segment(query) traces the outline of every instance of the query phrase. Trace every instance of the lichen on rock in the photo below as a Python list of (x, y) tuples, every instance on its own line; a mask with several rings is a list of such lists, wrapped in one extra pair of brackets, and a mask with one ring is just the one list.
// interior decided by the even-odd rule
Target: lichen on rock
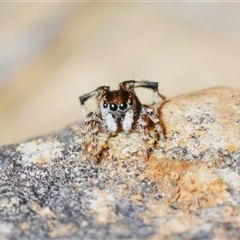
[(149, 158), (145, 147), (139, 134), (133, 132), (128, 134), (120, 133), (108, 139), (108, 147), (104, 152), (102, 160), (98, 163), (84, 155), (81, 149), (81, 125), (76, 123), (56, 134), (24, 143), (1, 147), (0, 152), (0, 220), (0, 226), (6, 230), (0, 230), (0, 237), (6, 239), (109, 239), (192, 239), (196, 238), (207, 239), (240, 239), (240, 178), (239, 174), (240, 158), (240, 90), (218, 87), (180, 96), (167, 100), (159, 109), (161, 120), (165, 130), (165, 139), (158, 148), (153, 151)]

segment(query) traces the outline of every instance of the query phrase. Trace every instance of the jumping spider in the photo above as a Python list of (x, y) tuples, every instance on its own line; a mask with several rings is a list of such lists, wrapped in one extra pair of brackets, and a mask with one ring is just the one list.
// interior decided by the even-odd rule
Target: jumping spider
[[(109, 86), (100, 86), (95, 90), (81, 96), (79, 98), (85, 117), (85, 122), (82, 129), (83, 145), (84, 149), (88, 152), (92, 152), (92, 155), (95, 156), (97, 161), (101, 158), (101, 154), (106, 146), (107, 138), (114, 135), (119, 132), (123, 131), (127, 133), (130, 131), (135, 131), (140, 132), (142, 139), (145, 144), (149, 133), (149, 129), (153, 127), (159, 139), (163, 140), (164, 136), (162, 128), (159, 121), (159, 115), (157, 110), (157, 106), (159, 97), (164, 100), (166, 98), (158, 92), (158, 82), (128, 80), (119, 84), (119, 90), (115, 90), (111, 91)], [(142, 104), (133, 89), (138, 87), (152, 89), (154, 92), (153, 103), (152, 107)], [(95, 96), (97, 100), (98, 108), (96, 112), (88, 112), (85, 106), (85, 101), (94, 96)], [(105, 134), (106, 139), (103, 139), (101, 133)]]

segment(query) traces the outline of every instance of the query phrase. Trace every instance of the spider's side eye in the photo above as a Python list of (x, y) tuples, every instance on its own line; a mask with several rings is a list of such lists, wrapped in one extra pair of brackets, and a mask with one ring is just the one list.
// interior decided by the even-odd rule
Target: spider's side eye
[(131, 99), (128, 104), (131, 105), (133, 104), (133, 101)]
[(107, 108), (108, 106), (105, 102), (103, 105), (104, 108)]
[(110, 106), (110, 110), (112, 111), (116, 111), (118, 108), (118, 106), (117, 105), (112, 103)]
[(122, 103), (121, 102), (119, 106), (120, 110), (126, 110), (128, 106), (127, 103), (123, 102)]

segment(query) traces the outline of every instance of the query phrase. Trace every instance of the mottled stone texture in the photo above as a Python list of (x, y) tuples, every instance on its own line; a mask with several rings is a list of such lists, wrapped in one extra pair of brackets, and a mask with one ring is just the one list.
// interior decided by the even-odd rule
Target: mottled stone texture
[(226, 88), (214, 88), (190, 94), (176, 97), (165, 102), (159, 109), (161, 113), (161, 120), (165, 127), (166, 141), (161, 143), (161, 147), (152, 152), (148, 160), (143, 142), (137, 133), (124, 134), (120, 133), (108, 140), (109, 148), (105, 151), (102, 161), (96, 163), (82, 154), (81, 147), (80, 124), (74, 124), (58, 134), (16, 145), (0, 147), (0, 239), (7, 239), (116, 239), (240, 239), (240, 178), (239, 174), (240, 162), (240, 91)]

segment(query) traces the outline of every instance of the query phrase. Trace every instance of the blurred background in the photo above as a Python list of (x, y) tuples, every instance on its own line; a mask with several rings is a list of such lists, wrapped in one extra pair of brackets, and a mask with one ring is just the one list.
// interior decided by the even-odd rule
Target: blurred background
[[(210, 87), (222, 85), (239, 88), (240, 74), (240, 3), (206, 2), (157, 3), (129, 2), (122, 3), (116, 2), (86, 2), (80, 3), (48, 2), (16, 2), (12, 3), (0, 2), (0, 145), (14, 143), (26, 140), (33, 137), (55, 132), (74, 122), (83, 120), (78, 97), (83, 94), (93, 90), (101, 85), (108, 85), (115, 89), (121, 81), (130, 79), (158, 81), (161, 93), (169, 97)], [(146, 103), (151, 100), (151, 96), (140, 91), (141, 100)], [(93, 102), (89, 101), (88, 107), (93, 111), (95, 107)]]

